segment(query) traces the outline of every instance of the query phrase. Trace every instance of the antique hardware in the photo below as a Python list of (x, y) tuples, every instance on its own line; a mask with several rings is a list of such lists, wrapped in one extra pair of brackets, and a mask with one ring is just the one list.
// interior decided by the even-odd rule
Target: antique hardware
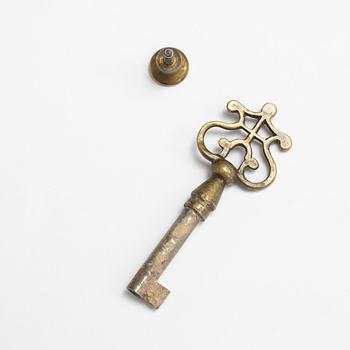
[(174, 85), (179, 83), (184, 80), (188, 73), (189, 68), (189, 64), (187, 58), (181, 50), (174, 48), (168, 47), (158, 50), (152, 57), (150, 63), (150, 68), (152, 75), (156, 80), (162, 84), (169, 85)]
[[(206, 123), (200, 130), (197, 137), (197, 144), (201, 154), (212, 163), (212, 176), (193, 191), (189, 200), (185, 203), (185, 207), (180, 215), (129, 284), (128, 290), (148, 303), (156, 309), (161, 305), (170, 291), (157, 282), (160, 276), (199, 222), (205, 220), (211, 211), (215, 210), (225, 186), (233, 183), (238, 180), (250, 189), (261, 189), (271, 184), (275, 179), (277, 170), (276, 165), (270, 151), (270, 146), (273, 142), (277, 142), (282, 150), (289, 150), (292, 145), (291, 139), (273, 126), (272, 119), (278, 111), (273, 103), (266, 103), (258, 113), (250, 111), (237, 101), (233, 100), (227, 104), (228, 111), (238, 114), (238, 121), (231, 123), (216, 121)], [(219, 139), (218, 143), (221, 149), (221, 153), (215, 153), (209, 150), (204, 142), (207, 131), (215, 127), (227, 130), (243, 129), (248, 136), (232, 140), (224, 138)], [(255, 170), (260, 165), (253, 155), (252, 144), (253, 140), (257, 140), (261, 144), (269, 169), (269, 173), (263, 181), (255, 182), (247, 179), (245, 172), (248, 168)], [(231, 150), (239, 146), (245, 148), (245, 158), (237, 168), (231, 163), (225, 159)], [(267, 127), (271, 135), (266, 137), (260, 136), (259, 131), (262, 127)], [(247, 117), (253, 118), (255, 122), (255, 127), (247, 127), (246, 122)]]

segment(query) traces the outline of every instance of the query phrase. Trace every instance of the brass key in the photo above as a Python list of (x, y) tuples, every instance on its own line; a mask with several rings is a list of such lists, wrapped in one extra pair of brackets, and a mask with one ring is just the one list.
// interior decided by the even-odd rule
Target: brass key
[[(228, 111), (238, 114), (238, 121), (231, 123), (216, 121), (209, 122), (200, 129), (197, 138), (197, 144), (201, 154), (212, 163), (212, 176), (193, 191), (190, 198), (185, 204), (185, 208), (129, 284), (128, 290), (148, 303), (155, 308), (159, 307), (170, 292), (167, 288), (158, 283), (158, 279), (180, 248), (199, 222), (205, 220), (211, 211), (215, 210), (225, 186), (231, 184), (238, 180), (250, 189), (260, 189), (269, 185), (275, 180), (277, 169), (270, 151), (270, 146), (273, 142), (277, 142), (282, 150), (287, 150), (291, 148), (292, 144), (290, 137), (275, 128), (271, 121), (277, 111), (275, 105), (267, 102), (258, 113), (250, 111), (237, 101), (233, 100), (227, 104)], [(221, 149), (221, 153), (213, 153), (206, 146), (204, 141), (207, 131), (215, 127), (230, 130), (243, 129), (247, 134), (246, 138), (230, 140), (222, 137), (218, 142)], [(258, 168), (259, 163), (253, 156), (251, 143), (254, 139), (260, 141), (269, 169), (268, 176), (261, 182), (252, 182), (246, 178), (245, 171), (249, 168), (254, 170)], [(225, 159), (232, 149), (238, 146), (245, 148), (245, 158), (237, 168), (231, 163)], [(258, 134), (259, 130), (263, 126), (269, 129), (271, 136), (265, 138)], [(256, 125), (252, 129), (245, 124), (247, 116), (256, 120)]]

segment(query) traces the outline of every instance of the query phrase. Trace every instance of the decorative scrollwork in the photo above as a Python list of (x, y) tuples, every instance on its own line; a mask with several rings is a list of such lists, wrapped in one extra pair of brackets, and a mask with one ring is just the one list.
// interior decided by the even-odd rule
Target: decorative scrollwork
[[(238, 113), (239, 117), (238, 121), (234, 123), (228, 123), (217, 121), (207, 122), (200, 130), (197, 137), (198, 148), (203, 156), (210, 161), (226, 158), (232, 149), (238, 146), (242, 146), (246, 152), (243, 162), (239, 166), (237, 171), (238, 177), (242, 183), (251, 188), (257, 189), (266, 187), (272, 183), (276, 177), (277, 169), (275, 162), (270, 151), (270, 146), (273, 142), (277, 142), (282, 150), (287, 150), (291, 148), (292, 142), (289, 136), (275, 128), (271, 121), (277, 112), (276, 106), (271, 103), (266, 103), (262, 108), (260, 112), (253, 112), (244, 107), (240, 102), (233, 100), (227, 103), (227, 110), (233, 113)], [(218, 143), (222, 150), (220, 153), (212, 153), (205, 145), (204, 139), (207, 131), (214, 127), (218, 127), (227, 130), (233, 130), (242, 129), (247, 133), (247, 137), (241, 139), (229, 140), (225, 138), (221, 138)], [(263, 181), (257, 182), (252, 182), (246, 178), (245, 173), (247, 167), (254, 170), (259, 167), (258, 161), (253, 157), (251, 144), (254, 139), (260, 141), (265, 156), (269, 167), (269, 171), (268, 175)], [(265, 138), (258, 134), (259, 130), (265, 125), (271, 132), (271, 136)], [(258, 120), (253, 128), (249, 128), (245, 122), (247, 116)]]

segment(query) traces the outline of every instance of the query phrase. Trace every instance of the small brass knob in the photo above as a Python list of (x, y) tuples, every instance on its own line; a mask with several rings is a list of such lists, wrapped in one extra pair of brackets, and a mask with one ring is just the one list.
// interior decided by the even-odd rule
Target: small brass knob
[(189, 64), (187, 58), (181, 50), (174, 48), (169, 47), (158, 50), (152, 57), (150, 63), (150, 67), (152, 75), (159, 83), (167, 85), (174, 85), (179, 83), (184, 80), (188, 73), (189, 68)]

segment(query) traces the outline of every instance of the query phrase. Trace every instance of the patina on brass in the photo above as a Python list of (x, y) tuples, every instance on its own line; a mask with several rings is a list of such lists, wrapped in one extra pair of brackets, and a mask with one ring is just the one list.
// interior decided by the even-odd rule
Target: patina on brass
[[(197, 138), (198, 147), (202, 155), (212, 163), (212, 176), (192, 192), (191, 196), (185, 204), (185, 208), (155, 249), (128, 285), (128, 290), (155, 308), (161, 305), (170, 291), (158, 283), (158, 279), (191, 233), (200, 221), (204, 221), (211, 211), (215, 210), (225, 186), (233, 183), (238, 180), (248, 187), (254, 189), (264, 188), (272, 183), (276, 176), (276, 166), (270, 151), (270, 146), (273, 142), (277, 142), (282, 150), (288, 150), (292, 145), (291, 139), (273, 126), (271, 120), (278, 110), (272, 103), (266, 103), (258, 113), (250, 111), (237, 101), (232, 100), (226, 105), (229, 111), (238, 114), (238, 121), (231, 123), (226, 123), (218, 121), (209, 122), (200, 129)], [(215, 127), (230, 130), (243, 129), (247, 134), (246, 138), (231, 140), (222, 137), (218, 142), (221, 149), (220, 153), (211, 152), (206, 146), (204, 141), (207, 131)], [(257, 169), (260, 163), (253, 157), (251, 142), (256, 139), (261, 143), (266, 160), (269, 167), (269, 174), (265, 179), (259, 182), (252, 182), (246, 178), (245, 172), (246, 168)], [(233, 148), (242, 146), (246, 151), (244, 160), (237, 168), (225, 159)], [(267, 127), (271, 135), (265, 138), (258, 134), (259, 130), (263, 125)], [(252, 129), (246, 125), (246, 117), (256, 118), (256, 124)]]
[[(264, 188), (273, 182), (277, 173), (277, 168), (270, 151), (270, 145), (274, 142), (278, 142), (282, 150), (288, 150), (292, 147), (292, 142), (289, 136), (283, 133), (274, 127), (272, 123), (272, 118), (277, 114), (277, 109), (275, 105), (271, 103), (266, 103), (262, 108), (260, 112), (253, 112), (248, 110), (238, 101), (233, 100), (227, 103), (228, 111), (238, 114), (239, 118), (237, 122), (233, 123), (228, 123), (217, 121), (207, 122), (200, 130), (197, 137), (198, 148), (202, 155), (208, 160), (212, 162), (216, 160), (226, 158), (230, 151), (236, 147), (241, 146), (246, 149), (245, 159), (239, 167), (237, 176), (242, 183), (248, 187), (254, 189)], [(227, 130), (234, 130), (241, 129), (247, 132), (247, 138), (241, 139), (229, 140), (225, 138), (221, 138), (218, 143), (222, 151), (219, 153), (214, 153), (208, 150), (204, 142), (204, 138), (208, 130), (215, 127), (221, 128)], [(258, 169), (259, 165), (258, 161), (253, 157), (251, 144), (254, 139), (260, 142), (269, 167), (269, 174), (263, 181), (257, 182), (253, 182), (247, 179), (244, 172), (249, 168), (254, 170)], [(265, 126), (272, 135), (266, 138), (259, 135), (259, 130)], [(254, 128), (249, 128), (246, 124), (246, 117), (250, 117), (257, 120)]]
[(189, 64), (187, 59), (183, 52), (175, 48), (168, 47), (158, 50), (152, 57), (150, 63), (150, 68), (152, 75), (159, 83), (167, 85), (174, 85), (179, 83), (184, 80), (188, 73), (189, 68)]

